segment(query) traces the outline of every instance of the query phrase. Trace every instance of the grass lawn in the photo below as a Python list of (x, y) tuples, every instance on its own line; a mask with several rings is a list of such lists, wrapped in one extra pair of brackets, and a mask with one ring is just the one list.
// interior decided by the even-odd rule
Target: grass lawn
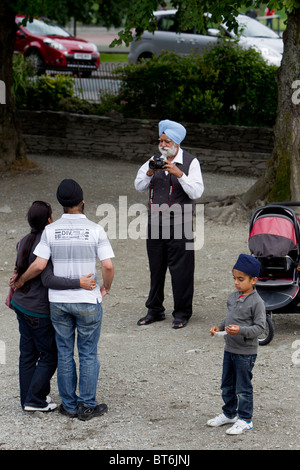
[(127, 62), (128, 53), (102, 53), (101, 51), (100, 56), (101, 63), (102, 62)]

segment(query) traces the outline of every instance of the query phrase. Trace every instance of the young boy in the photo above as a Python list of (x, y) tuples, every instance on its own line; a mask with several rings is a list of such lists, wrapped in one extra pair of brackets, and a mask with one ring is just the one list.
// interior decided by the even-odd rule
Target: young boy
[(266, 314), (264, 302), (255, 290), (255, 286), (260, 270), (260, 262), (255, 258), (249, 255), (241, 254), (233, 268), (234, 283), (237, 290), (229, 296), (227, 303), (228, 310), (225, 320), (218, 326), (213, 326), (210, 330), (210, 335), (214, 336), (216, 332), (225, 331), (225, 346), (221, 389), (224, 406), (222, 407), (223, 413), (208, 421), (207, 425), (216, 427), (226, 424), (233, 424), (225, 433), (235, 435), (253, 428), (252, 420), (253, 406), (252, 370), (257, 356), (258, 338), (265, 328)]

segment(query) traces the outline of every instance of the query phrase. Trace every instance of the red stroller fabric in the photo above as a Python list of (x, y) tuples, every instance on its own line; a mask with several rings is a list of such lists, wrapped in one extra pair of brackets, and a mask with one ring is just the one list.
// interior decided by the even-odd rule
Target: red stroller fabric
[(249, 237), (248, 243), (250, 251), (254, 256), (261, 257), (267, 257), (271, 256), (276, 257), (282, 257), (287, 255), (292, 251), (297, 249), (297, 241), (295, 229), (293, 222), (288, 217), (273, 215), (268, 215), (257, 218), (253, 225)]

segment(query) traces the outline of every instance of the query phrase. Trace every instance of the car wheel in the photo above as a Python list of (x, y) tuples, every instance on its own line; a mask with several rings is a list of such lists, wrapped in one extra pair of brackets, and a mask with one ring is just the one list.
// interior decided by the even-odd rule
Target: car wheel
[(37, 75), (41, 75), (45, 73), (45, 66), (44, 61), (41, 55), (38, 50), (34, 50), (30, 52), (27, 57), (31, 62)]
[(274, 336), (274, 330), (275, 332), (274, 325), (274, 324), (272, 320), (272, 312), (268, 312), (266, 316), (266, 327), (264, 331), (261, 336), (258, 337), (258, 342), (260, 346), (262, 346), (270, 343)]
[(153, 54), (149, 52), (146, 52), (142, 54), (138, 57), (137, 62), (138, 63), (142, 62), (140, 61), (151, 59), (153, 56)]

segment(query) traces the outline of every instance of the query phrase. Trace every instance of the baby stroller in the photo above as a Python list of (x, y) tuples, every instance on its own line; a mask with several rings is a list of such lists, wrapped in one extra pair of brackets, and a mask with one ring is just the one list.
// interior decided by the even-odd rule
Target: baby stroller
[(274, 326), (272, 318), (272, 313), (296, 313), (300, 312), (299, 274), (297, 267), (300, 263), (300, 242), (299, 221), (294, 211), (290, 206), (300, 206), (300, 203), (282, 202), (283, 203), (271, 204), (259, 208), (253, 213), (249, 229), (249, 237), (248, 244), (251, 254), (257, 258), (261, 263), (261, 269), (260, 276), (256, 285), (257, 291), (265, 303), (267, 314), (267, 325), (263, 336), (259, 338), (259, 345), (267, 345), (272, 339), (274, 335)]

